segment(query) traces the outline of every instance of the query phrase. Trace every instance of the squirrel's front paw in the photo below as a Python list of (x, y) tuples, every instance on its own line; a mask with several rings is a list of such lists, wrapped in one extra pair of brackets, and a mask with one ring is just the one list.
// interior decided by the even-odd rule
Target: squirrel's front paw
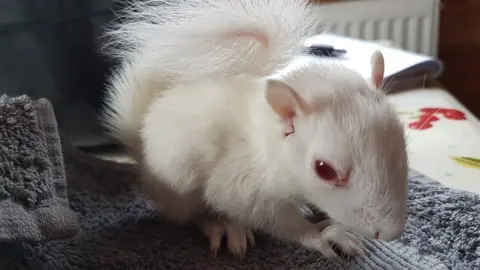
[(226, 236), (227, 244), (227, 248), (236, 258), (242, 258), (245, 256), (248, 245), (253, 246), (255, 242), (253, 234), (250, 228), (221, 217), (216, 217), (212, 216), (198, 221), (200, 227), (204, 233), (210, 240), (210, 248), (216, 255), (221, 246), (222, 237)]
[(359, 255), (364, 253), (360, 246), (360, 240), (354, 235), (345, 230), (342, 226), (335, 224), (326, 227), (322, 231), (317, 234), (307, 236), (301, 240), (301, 244), (306, 247), (312, 249), (319, 251), (328, 258), (345, 258), (354, 256)]

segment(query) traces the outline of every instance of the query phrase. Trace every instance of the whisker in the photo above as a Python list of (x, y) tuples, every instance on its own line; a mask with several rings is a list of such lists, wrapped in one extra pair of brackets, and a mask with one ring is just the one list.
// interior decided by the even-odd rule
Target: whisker
[(429, 124), (429, 120), (436, 115), (433, 115), (437, 113), (441, 110), (437, 110), (432, 114), (430, 114), (426, 121), (424, 121), (420, 127), (420, 129), (424, 127), (428, 122)]
[(397, 82), (399, 81), (392, 80), (391, 80), (387, 81), (387, 82), (383, 88), (386, 95), (387, 94), (389, 93), (389, 92), (394, 90), (394, 86), (399, 83)]
[(425, 89), (425, 88), (427, 81), (427, 75), (424, 75), (423, 78), (422, 86), (421, 89)]

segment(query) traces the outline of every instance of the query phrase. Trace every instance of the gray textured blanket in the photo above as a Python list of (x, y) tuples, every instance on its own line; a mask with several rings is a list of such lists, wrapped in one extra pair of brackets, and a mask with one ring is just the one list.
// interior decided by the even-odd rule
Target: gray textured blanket
[(386, 243), (363, 241), (366, 252), (366, 257), (358, 257), (349, 263), (329, 262), (316, 253), (292, 244), (280, 243), (258, 234), (256, 247), (248, 251), (245, 261), (237, 261), (224, 252), (214, 259), (210, 252), (207, 240), (195, 226), (178, 227), (163, 220), (148, 201), (138, 191), (135, 185), (136, 171), (134, 166), (104, 161), (80, 152), (64, 142), (63, 147), (64, 162), (68, 181), (68, 195), (71, 208), (78, 214), (81, 230), (75, 237), (42, 243), (0, 243), (0, 269), (197, 269), (381, 269), (479, 269), (480, 259), (480, 223), (479, 216), (480, 198), (476, 195), (452, 190), (430, 181), (415, 172), (411, 172), (409, 194), (409, 218), (407, 230), (401, 242)]
[[(236, 261), (225, 252), (215, 259), (209, 250), (207, 240), (195, 226), (180, 227), (166, 222), (159, 217), (150, 203), (140, 194), (132, 183), (136, 176), (135, 167), (128, 165), (121, 165), (94, 158), (64, 145), (64, 153), (68, 184), (68, 193), (72, 209), (78, 213), (82, 230), (74, 238), (42, 244), (0, 244), (0, 269), (161, 269), (313, 269), (447, 269), (440, 261), (431, 257), (421, 257), (417, 249), (404, 246), (398, 243), (392, 244), (384, 244), (364, 241), (368, 256), (349, 263), (328, 262), (317, 253), (306, 250), (296, 245), (279, 243), (261, 235), (258, 236), (256, 247), (250, 250), (245, 261)], [(429, 228), (435, 228), (433, 223)]]
[(0, 241), (44, 241), (73, 236), (76, 232), (78, 224), (76, 215), (69, 207), (66, 192), (66, 182), (60, 143), (54, 114), (50, 103), (45, 99), (34, 102), (25, 96), (13, 97), (2, 95), (0, 99)]

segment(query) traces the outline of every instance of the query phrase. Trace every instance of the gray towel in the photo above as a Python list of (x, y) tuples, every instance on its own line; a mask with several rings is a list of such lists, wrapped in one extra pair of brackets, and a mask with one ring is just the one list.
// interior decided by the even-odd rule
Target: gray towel
[(209, 250), (207, 240), (195, 226), (178, 226), (167, 222), (161, 218), (152, 205), (137, 189), (134, 180), (137, 174), (135, 166), (104, 161), (80, 152), (67, 145), (63, 145), (68, 183), (68, 193), (72, 209), (78, 213), (82, 230), (74, 238), (41, 244), (0, 244), (0, 269), (217, 269), (401, 269), (425, 269), (432, 270), (455, 269), (474, 269), (479, 262), (479, 242), (480, 222), (477, 217), (479, 212), (469, 206), (479, 205), (479, 196), (452, 190), (430, 182), (423, 176), (412, 172), (410, 181), (409, 214), (408, 228), (403, 240), (410, 240), (408, 246), (400, 242), (384, 243), (373, 241), (363, 241), (367, 256), (355, 258), (353, 262), (328, 262), (319, 254), (290, 243), (280, 243), (260, 234), (257, 235), (257, 246), (249, 251), (244, 261), (237, 261), (224, 251), (215, 260)]
[(42, 241), (53, 240), (72, 236), (77, 232), (78, 224), (76, 215), (69, 207), (68, 199), (66, 195), (66, 183), (63, 159), (55, 118), (50, 103), (44, 99), (34, 102), (25, 96), (11, 98), (3, 94), (0, 98), (0, 241)]
[(433, 254), (442, 261), (450, 268), (459, 270), (480, 269), (480, 194), (461, 191), (448, 188), (416, 172), (410, 172), (409, 201), (409, 224), (402, 240), (406, 245), (417, 247), (421, 253)]

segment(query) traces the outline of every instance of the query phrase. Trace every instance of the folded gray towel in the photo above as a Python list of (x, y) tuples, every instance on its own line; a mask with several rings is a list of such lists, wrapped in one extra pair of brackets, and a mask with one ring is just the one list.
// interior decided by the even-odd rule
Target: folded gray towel
[(69, 203), (66, 194), (66, 183), (63, 159), (56, 122), (52, 107), (48, 100), (42, 99), (35, 102), (26, 96), (12, 97), (1, 95), (0, 100), (0, 241), (44, 241), (58, 239), (72, 236), (78, 231), (78, 223), (76, 214), (69, 207)]
[[(235, 260), (225, 252), (214, 258), (209, 250), (207, 240), (195, 226), (180, 226), (168, 223), (159, 216), (150, 202), (138, 191), (134, 180), (137, 175), (136, 166), (104, 161), (80, 152), (67, 145), (63, 145), (68, 184), (68, 192), (71, 206), (79, 215), (82, 231), (73, 238), (33, 245), (23, 244), (10, 245), (0, 244), (0, 269), (178, 269), (368, 269), (423, 269), (434, 270), (457, 269), (476, 269), (469, 267), (478, 263), (479, 237), (467, 232), (480, 231), (480, 221), (476, 218), (477, 214), (464, 205), (478, 204), (480, 200), (478, 196), (472, 196), (430, 183), (425, 177), (412, 172), (410, 182), (409, 198), (410, 216), (405, 239), (411, 240), (408, 246), (399, 241), (386, 243), (374, 241), (363, 241), (367, 256), (356, 258), (350, 263), (328, 262), (320, 254), (289, 243), (280, 243), (262, 235), (257, 235), (257, 245), (248, 251), (246, 259), (242, 261)], [(459, 213), (471, 222), (452, 223), (453, 227), (444, 222), (445, 215), (451, 215), (450, 220), (455, 220), (455, 213)], [(457, 239), (456, 235), (466, 235)], [(444, 203), (448, 201), (448, 208)]]

